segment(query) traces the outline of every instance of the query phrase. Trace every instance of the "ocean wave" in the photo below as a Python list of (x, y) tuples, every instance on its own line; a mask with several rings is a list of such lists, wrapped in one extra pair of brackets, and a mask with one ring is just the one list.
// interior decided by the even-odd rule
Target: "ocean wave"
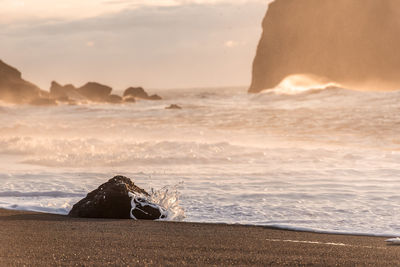
[(249, 157), (254, 158), (263, 156), (263, 152), (255, 148), (247, 148), (226, 143), (171, 142), (170, 141), (158, 142), (146, 142), (122, 141), (111, 140), (111, 141), (90, 138), (68, 139), (54, 139), (26, 137), (0, 138), (0, 154), (11, 155), (20, 155), (20, 162), (23, 163), (45, 166), (60, 166), (77, 167), (100, 166), (117, 166), (133, 164), (137, 165), (158, 164), (205, 164), (234, 163)]
[[(38, 108), (27, 106), (2, 107), (7, 113), (0, 116), (0, 175), (1, 182), (0, 207), (41, 211), (66, 214), (73, 204), (112, 175), (121, 173), (134, 178), (137, 183), (147, 189), (153, 186), (159, 188), (183, 180), (186, 184), (180, 191), (180, 204), (188, 221), (234, 223), (266, 225), (278, 224), (282, 226), (332, 231), (376, 233), (399, 233), (397, 210), (399, 209), (398, 201), (400, 160), (400, 101), (400, 92), (363, 92), (336, 87), (313, 88), (292, 95), (272, 90), (256, 95), (247, 95), (245, 91), (189, 90), (182, 96), (179, 92), (160, 102), (139, 102), (133, 105), (99, 105), (61, 106), (49, 108)], [(183, 109), (179, 111), (164, 110), (165, 106), (173, 103), (181, 104)], [(160, 202), (168, 200), (160, 193)]]
[(81, 193), (68, 193), (60, 191), (54, 191), (34, 192), (30, 192), (10, 191), (6, 191), (4, 192), (0, 192), (0, 198), (9, 197), (14, 197), (19, 198), (24, 197), (22, 198), (33, 197), (42, 197), (61, 198), (81, 197), (85, 195)]

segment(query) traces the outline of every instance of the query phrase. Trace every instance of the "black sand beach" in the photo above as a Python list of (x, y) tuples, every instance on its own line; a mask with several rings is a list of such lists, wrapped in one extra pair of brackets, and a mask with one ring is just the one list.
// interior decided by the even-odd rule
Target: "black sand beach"
[(94, 266), (111, 265), (115, 266), (156, 265), (223, 265), (303, 266), (308, 265), (333, 266), (353, 266), (357, 265), (384, 266), (395, 266), (400, 264), (400, 247), (386, 245), (384, 237), (375, 237), (325, 234), (281, 230), (262, 227), (208, 224), (120, 220), (77, 219), (56, 215), (4, 210), (0, 210), (0, 266)]

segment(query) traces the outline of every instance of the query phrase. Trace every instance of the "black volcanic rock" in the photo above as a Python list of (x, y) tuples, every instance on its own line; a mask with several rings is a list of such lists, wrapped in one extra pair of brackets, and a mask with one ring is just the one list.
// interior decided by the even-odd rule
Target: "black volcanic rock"
[(28, 103), (41, 96), (41, 92), (40, 88), (33, 84), (29, 82), (22, 79), (21, 72), (0, 60), (0, 100), (15, 103)]
[(10, 66), (0, 60), (0, 78), (2, 81), (5, 80), (17, 80), (22, 79), (21, 74), (17, 69)]
[(165, 108), (166, 109), (175, 109), (179, 110), (183, 108), (176, 104), (171, 104), (171, 105)]
[(107, 86), (94, 82), (88, 82), (88, 83), (81, 87), (77, 89), (77, 92), (85, 97), (89, 100), (96, 102), (107, 102), (108, 99), (111, 93), (112, 89), (111, 87)]
[(126, 219), (130, 218), (152, 220), (163, 218), (165, 217), (164, 209), (148, 201), (147, 198), (150, 195), (144, 190), (135, 185), (129, 178), (122, 176), (116, 176), (100, 186), (95, 190), (87, 194), (87, 196), (74, 205), (69, 214), (70, 217), (91, 218), (103, 218)]
[(123, 97), (123, 101), (127, 103), (135, 103), (136, 101), (134, 97), (132, 96), (125, 96), (127, 97)]
[(110, 95), (107, 100), (108, 103), (117, 104), (122, 103), (123, 100), (121, 96), (115, 95)]
[(149, 97), (147, 93), (142, 87), (129, 87), (129, 88), (125, 90), (123, 95), (124, 97), (129, 96), (131, 96), (137, 98), (147, 99)]
[(62, 100), (68, 98), (66, 99), (75, 98), (74, 95), (78, 94), (77, 90), (73, 85), (69, 84), (63, 86), (58, 83), (54, 81), (51, 83), (50, 92), (50, 96), (55, 99), (59, 100), (60, 99)]
[(147, 92), (141, 87), (129, 87), (129, 88), (125, 90), (123, 96), (126, 97), (131, 97), (143, 99), (148, 100), (161, 100), (162, 98), (156, 94), (154, 95), (149, 96)]
[(146, 99), (151, 100), (162, 100), (162, 97), (156, 94), (150, 96)]

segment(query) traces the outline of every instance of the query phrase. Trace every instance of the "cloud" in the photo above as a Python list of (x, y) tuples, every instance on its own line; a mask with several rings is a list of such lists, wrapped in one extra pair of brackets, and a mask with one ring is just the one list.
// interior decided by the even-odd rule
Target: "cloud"
[(228, 4), (239, 5), (250, 3), (266, 3), (262, 0), (237, 0), (233, 1), (223, 0), (89, 0), (85, 1), (79, 0), (0, 0), (1, 9), (0, 10), (0, 24), (6, 24), (29, 20), (46, 19), (56, 20), (59, 19), (66, 19), (70, 20), (88, 18), (118, 12), (127, 9), (133, 9), (145, 7), (162, 7), (171, 6), (194, 5)]
[[(89, 80), (101, 82), (122, 89), (131, 85), (140, 85), (159, 88), (205, 86), (239, 85), (248, 84), (250, 80), (251, 66), (261, 31), (261, 22), (267, 7), (266, 3), (248, 2), (242, 4), (212, 1), (200, 4), (192, 2), (180, 1), (179, 5), (167, 6), (145, 6), (134, 8), (126, 8), (117, 12), (109, 13), (88, 18), (64, 18), (50, 19), (40, 18), (3, 25), (0, 29), (2, 58), (8, 63), (17, 67), (23, 72), (25, 78), (47, 88), (51, 80), (57, 80), (62, 83), (73, 83), (79, 85)], [(114, 1), (104, 5), (119, 5), (119, 2), (134, 4), (135, 1)]]
[(221, 3), (223, 4), (210, 4), (206, 5), (188, 4), (176, 6), (165, 6), (143, 7), (135, 9), (126, 9), (119, 12), (89, 18), (69, 20), (70, 19), (39, 19), (32, 21), (16, 23), (5, 25), (0, 29), (0, 34), (12, 36), (47, 35), (60, 35), (96, 32), (112, 33), (128, 31), (149, 30), (169, 30), (173, 29), (177, 31), (187, 31), (186, 34), (196, 34), (197, 31), (210, 30), (216, 26), (216, 30), (225, 29), (227, 30), (258, 26), (253, 23), (260, 21), (260, 17), (253, 18), (248, 15), (255, 13), (259, 15), (265, 12), (266, 4), (250, 4), (242, 5)]

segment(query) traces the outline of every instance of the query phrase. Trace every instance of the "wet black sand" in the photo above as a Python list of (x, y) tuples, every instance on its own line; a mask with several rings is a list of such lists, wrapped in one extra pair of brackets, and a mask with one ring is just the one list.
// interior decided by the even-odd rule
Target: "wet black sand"
[(384, 266), (400, 266), (400, 247), (386, 245), (384, 237), (378, 237), (320, 234), (305, 232), (289, 231), (260, 227), (228, 225), (120, 220), (76, 219), (63, 216), (30, 212), (0, 210), (0, 266), (101, 266), (105, 265), (122, 266), (168, 265), (173, 266), (190, 265), (194, 266), (207, 265), (231, 265), (298, 266), (312, 265), (323, 266), (353, 266), (357, 265)]

